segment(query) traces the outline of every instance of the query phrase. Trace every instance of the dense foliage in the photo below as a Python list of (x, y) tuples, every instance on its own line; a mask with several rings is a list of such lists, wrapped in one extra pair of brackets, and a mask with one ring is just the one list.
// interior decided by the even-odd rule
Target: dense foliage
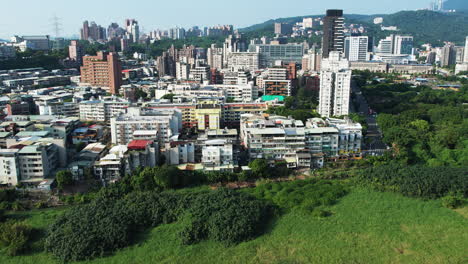
[(247, 194), (226, 190), (218, 190), (213, 192), (189, 194), (138, 192), (133, 192), (121, 199), (114, 193), (102, 193), (100, 197), (89, 204), (75, 207), (57, 220), (50, 228), (45, 243), (45, 249), (62, 261), (72, 261), (90, 259), (108, 254), (133, 242), (137, 234), (147, 228), (184, 219), (187, 225), (181, 234), (182, 243), (189, 244), (198, 242), (204, 239), (211, 239), (229, 244), (241, 242), (259, 235), (263, 226), (267, 224), (270, 208), (266, 203), (262, 202)]
[[(463, 86), (459, 91), (435, 90), (425, 86), (413, 87), (407, 84), (391, 83), (373, 83), (362, 86), (361, 89), (371, 108), (379, 113), (377, 121), (383, 133), (383, 141), (394, 148), (397, 159), (410, 164), (422, 163), (433, 167), (438, 166), (468, 166), (468, 112), (465, 105), (468, 101), (468, 85)], [(370, 74), (367, 79), (373, 79)]]
[(295, 96), (286, 97), (284, 102), (284, 106), (270, 107), (267, 111), (267, 113), (272, 114), (283, 116), (290, 116), (296, 120), (300, 120), (304, 122), (308, 119), (320, 116), (314, 110), (318, 105), (318, 93), (315, 91), (307, 91), (304, 87), (300, 87), (297, 92)]
[(62, 50), (56, 50), (52, 51), (47, 54), (41, 51), (37, 51), (27, 50), (23, 52), (18, 52), (16, 58), (2, 61), (0, 64), (0, 70), (19, 69), (25, 68), (29, 68), (42, 67), (48, 70), (59, 69), (64, 68), (60, 63), (60, 59), (65, 59), (68, 55), (68, 51), (65, 49)]
[(24, 253), (28, 248), (31, 240), (32, 228), (24, 223), (13, 221), (15, 220), (9, 220), (4, 223), (0, 224), (0, 243), (7, 255), (11, 256), (15, 256), (19, 254)]
[(384, 25), (389, 26), (397, 26), (403, 34), (410, 34), (415, 37), (416, 44), (420, 45), (425, 43), (429, 43), (442, 46), (444, 41), (448, 41), (455, 42), (460, 44), (464, 43), (465, 38), (468, 34), (468, 15), (465, 13), (449, 13), (435, 12), (424, 10), (418, 11), (404, 11), (389, 15), (384, 16)]
[(324, 207), (332, 205), (339, 199), (348, 193), (348, 189), (340, 183), (322, 180), (307, 180), (305, 181), (301, 181), (278, 183), (269, 183), (261, 185), (251, 191), (258, 198), (269, 200), (282, 208), (288, 209), (297, 208), (306, 212), (314, 212), (319, 214), (319, 216), (325, 212)]
[(369, 168), (363, 171), (359, 177), (359, 182), (368, 184), (380, 190), (389, 190), (399, 192), (407, 196), (429, 198), (438, 198), (443, 197), (451, 193), (459, 193), (468, 198), (468, 168), (457, 168), (441, 167), (433, 168), (422, 166), (408, 166), (396, 163), (391, 163), (386, 165)]

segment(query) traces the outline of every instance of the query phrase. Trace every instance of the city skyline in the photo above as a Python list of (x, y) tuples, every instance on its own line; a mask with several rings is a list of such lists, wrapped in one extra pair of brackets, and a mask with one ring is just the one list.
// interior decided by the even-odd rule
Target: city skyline
[[(326, 9), (335, 8), (343, 8), (346, 14), (377, 14), (392, 13), (403, 10), (413, 10), (426, 7), (430, 3), (426, 0), (407, 1), (397, 0), (387, 3), (370, 0), (362, 0), (350, 2), (341, 0), (319, 1), (311, 1), (299, 0), (297, 5), (292, 6), (287, 4), (277, 3), (273, 4), (269, 1), (262, 0), (254, 2), (241, 0), (229, 8), (230, 12), (223, 12), (225, 5), (214, 6), (212, 2), (205, 0), (199, 1), (197, 6), (193, 6), (189, 1), (183, 0), (178, 5), (179, 9), (169, 12), (165, 12), (160, 10), (169, 10), (173, 7), (168, 3), (161, 3), (157, 5), (147, 0), (140, 1), (138, 6), (128, 6), (128, 3), (121, 1), (112, 1), (113, 5), (109, 5), (109, 1), (93, 2), (89, 0), (84, 0), (71, 13), (69, 3), (56, 0), (49, 0), (40, 2), (27, 0), (26, 4), (28, 8), (24, 9), (25, 3), (14, 2), (4, 7), (3, 18), (0, 24), (0, 38), (7, 39), (14, 35), (48, 34), (55, 37), (55, 31), (53, 25), (53, 17), (57, 16), (60, 20), (61, 26), (61, 37), (79, 36), (79, 29), (84, 20), (93, 21), (106, 27), (113, 22), (123, 25), (125, 18), (134, 18), (138, 20), (143, 32), (148, 32), (155, 29), (165, 29), (177, 26), (181, 27), (204, 26), (223, 24), (231, 24), (238, 28), (242, 28), (276, 18), (324, 14)], [(44, 6), (46, 1), (49, 13), (35, 12)], [(22, 19), (18, 19), (17, 12), (18, 8), (23, 8)], [(307, 8), (297, 8), (298, 4)], [(239, 20), (240, 17), (247, 18)]]

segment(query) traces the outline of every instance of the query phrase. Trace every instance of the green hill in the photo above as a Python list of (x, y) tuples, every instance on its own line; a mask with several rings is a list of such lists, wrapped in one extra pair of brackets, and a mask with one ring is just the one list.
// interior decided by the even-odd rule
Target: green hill
[(455, 13), (442, 13), (423, 10), (421, 11), (403, 11), (390, 15), (384, 16), (384, 25), (395, 25), (400, 29), (402, 33), (407, 33), (413, 35), (416, 42), (420, 44), (425, 43), (442, 44), (443, 41), (451, 41), (462, 45), (468, 33), (468, 14), (459, 12)]
[[(445, 13), (435, 12), (424, 10), (418, 11), (404, 11), (393, 14), (385, 15), (357, 15), (355, 14), (345, 15), (346, 23), (361, 23), (365, 25), (369, 28), (369, 35), (378, 39), (393, 32), (386, 31), (382, 32), (379, 27), (373, 24), (373, 17), (384, 17), (384, 25), (389, 26), (396, 26), (400, 29), (399, 33), (409, 34), (414, 35), (416, 44), (430, 43), (437, 45), (442, 45), (444, 41), (451, 41), (461, 45), (468, 34), (468, 12)], [(306, 16), (282, 18), (271, 20), (239, 30), (252, 35), (273, 35), (274, 30), (273, 26), (275, 22), (294, 23), (301, 21), (305, 17), (321, 17), (321, 15), (315, 15), (311, 16)]]

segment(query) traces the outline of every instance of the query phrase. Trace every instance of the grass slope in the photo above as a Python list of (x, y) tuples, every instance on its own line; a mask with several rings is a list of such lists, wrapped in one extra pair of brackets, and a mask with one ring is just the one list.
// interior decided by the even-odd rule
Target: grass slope
[[(177, 233), (183, 228), (180, 223), (161, 226), (152, 230), (142, 239), (140, 244), (124, 249), (112, 256), (84, 263), (94, 264), (107, 263), (275, 263), (460, 263), (467, 259), (468, 237), (468, 219), (462, 216), (465, 211), (457, 212), (441, 207), (440, 201), (424, 201), (402, 197), (401, 195), (390, 193), (381, 193), (364, 189), (354, 189), (350, 194), (341, 199), (339, 203), (330, 209), (335, 215), (324, 219), (319, 219), (294, 211), (279, 218), (273, 225), (267, 234), (257, 239), (227, 248), (220, 244), (210, 241), (191, 246), (181, 246)], [(0, 263), (51, 263), (52, 259), (43, 253), (11, 258), (0, 255)], [(53, 218), (53, 211), (34, 212), (29, 222), (39, 228)]]

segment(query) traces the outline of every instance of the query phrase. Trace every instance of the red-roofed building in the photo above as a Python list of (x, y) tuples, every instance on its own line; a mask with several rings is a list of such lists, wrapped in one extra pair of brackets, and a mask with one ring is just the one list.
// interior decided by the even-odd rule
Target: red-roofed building
[(130, 142), (127, 147), (128, 147), (129, 150), (145, 150), (147, 146), (152, 144), (153, 142), (154, 141), (146, 140), (134, 140)]

